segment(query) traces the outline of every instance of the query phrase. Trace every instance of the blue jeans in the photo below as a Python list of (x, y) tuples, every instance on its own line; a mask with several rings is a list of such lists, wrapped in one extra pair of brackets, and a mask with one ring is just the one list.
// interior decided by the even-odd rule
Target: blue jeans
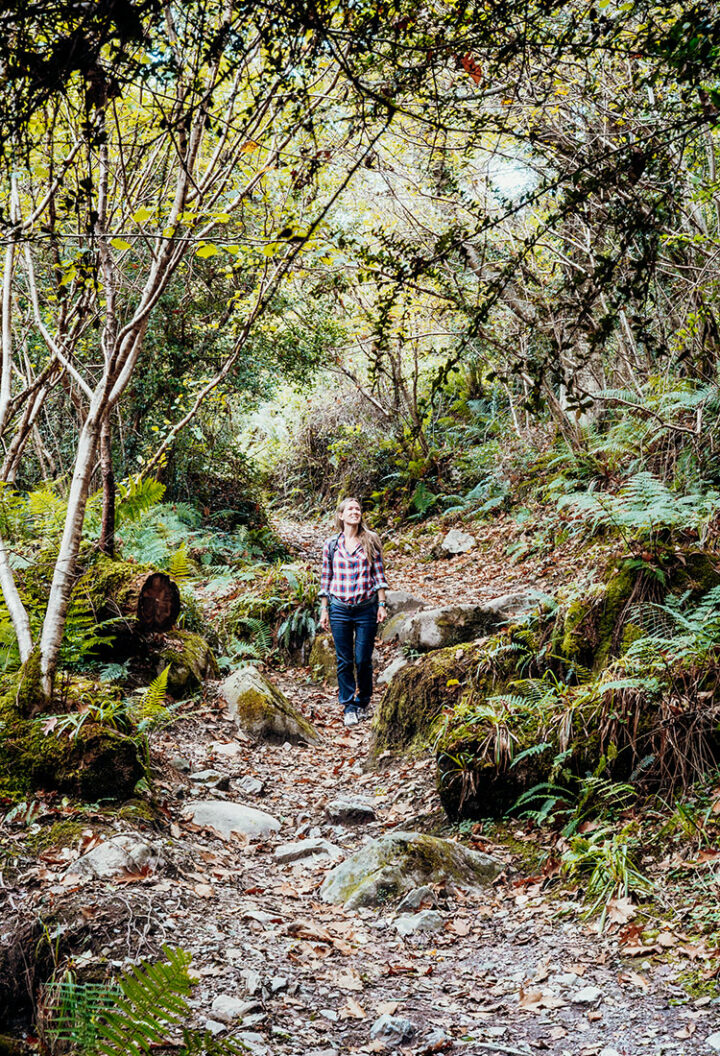
[(372, 693), (372, 658), (377, 628), (378, 601), (376, 597), (358, 605), (349, 605), (331, 596), (329, 600), (329, 611), (330, 625), (336, 652), (339, 702), (345, 708), (352, 705), (368, 706)]

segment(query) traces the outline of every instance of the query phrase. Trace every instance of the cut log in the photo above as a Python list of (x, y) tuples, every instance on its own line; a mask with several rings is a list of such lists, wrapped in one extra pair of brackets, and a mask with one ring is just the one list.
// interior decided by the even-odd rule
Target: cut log
[(165, 573), (131, 563), (101, 557), (87, 575), (85, 586), (98, 622), (124, 617), (132, 626), (127, 628), (132, 634), (168, 631), (174, 627), (181, 610), (180, 592), (176, 583)]
[(173, 627), (180, 613), (181, 604), (179, 590), (175, 582), (166, 573), (156, 572), (146, 578), (140, 589), (137, 602), (136, 615), (139, 625), (143, 630), (153, 632), (169, 630)]

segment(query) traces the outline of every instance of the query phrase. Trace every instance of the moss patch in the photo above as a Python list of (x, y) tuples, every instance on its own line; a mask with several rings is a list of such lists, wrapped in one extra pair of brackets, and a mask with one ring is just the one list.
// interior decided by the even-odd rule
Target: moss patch
[(219, 671), (216, 659), (206, 640), (199, 635), (189, 631), (174, 630), (163, 637), (157, 652), (157, 674), (169, 664), (168, 683), (168, 691), (177, 698), (199, 687), (205, 678), (218, 678)]

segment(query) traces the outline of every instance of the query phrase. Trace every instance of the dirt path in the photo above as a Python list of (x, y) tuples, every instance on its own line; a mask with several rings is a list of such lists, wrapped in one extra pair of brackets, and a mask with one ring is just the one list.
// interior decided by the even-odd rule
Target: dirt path
[[(199, 1024), (221, 1031), (212, 1004), (221, 994), (247, 1001), (243, 1022), (232, 1029), (254, 1052), (311, 1056), (380, 1051), (551, 1054), (575, 1056), (712, 1053), (705, 1039), (720, 1028), (719, 1003), (692, 1002), (673, 980), (677, 969), (670, 960), (621, 957), (616, 936), (600, 936), (574, 918), (576, 906), (548, 900), (537, 883), (528, 883), (511, 868), (481, 895), (444, 889), (434, 892), (445, 924), (438, 934), (398, 935), (393, 905), (352, 911), (320, 902), (317, 888), (333, 864), (328, 858), (282, 865), (274, 854), (279, 846), (310, 836), (324, 836), (348, 855), (369, 838), (399, 827), (454, 836), (439, 808), (429, 759), (375, 770), (368, 767), (369, 725), (345, 731), (332, 691), (312, 684), (305, 668), (271, 676), (322, 732), (322, 745), (310, 748), (253, 744), (243, 737), (212, 695), (196, 714), (154, 737), (152, 760), (164, 826), (123, 821), (118, 825), (162, 840), (166, 869), (121, 883), (97, 881), (67, 886), (50, 860), (40, 876), (32, 869), (13, 886), (11, 903), (27, 898), (40, 912), (63, 898), (91, 917), (108, 900), (122, 900), (126, 910), (121, 927), (105, 929), (101, 944), (80, 958), (84, 967), (98, 961), (120, 968), (131, 958), (156, 955), (164, 942), (190, 951), (199, 981), (191, 999)], [(279, 820), (282, 828), (270, 838), (244, 843), (189, 826), (182, 812), (188, 801), (202, 796), (259, 806)], [(376, 820), (357, 826), (332, 824), (325, 811), (329, 801), (343, 793), (364, 795), (374, 801)], [(209, 767), (221, 771), (229, 781), (226, 790), (209, 792), (191, 776)], [(383, 1013), (408, 1032), (402, 1047), (396, 1037), (373, 1036), (373, 1027)], [(308, 557), (318, 555), (316, 531), (293, 529), (294, 541)], [(250, 775), (258, 779), (260, 791), (250, 795), (239, 782)]]

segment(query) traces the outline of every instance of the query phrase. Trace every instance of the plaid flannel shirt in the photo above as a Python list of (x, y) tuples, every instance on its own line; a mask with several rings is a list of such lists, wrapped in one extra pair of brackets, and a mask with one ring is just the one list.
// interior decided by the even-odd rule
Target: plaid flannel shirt
[(332, 596), (348, 604), (357, 604), (370, 599), (378, 589), (387, 589), (382, 554), (378, 553), (370, 566), (362, 546), (358, 546), (352, 555), (346, 550), (344, 537), (342, 533), (338, 539), (331, 568), (330, 559), (330, 545), (335, 537), (326, 540), (323, 551), (323, 555), (320, 596)]

